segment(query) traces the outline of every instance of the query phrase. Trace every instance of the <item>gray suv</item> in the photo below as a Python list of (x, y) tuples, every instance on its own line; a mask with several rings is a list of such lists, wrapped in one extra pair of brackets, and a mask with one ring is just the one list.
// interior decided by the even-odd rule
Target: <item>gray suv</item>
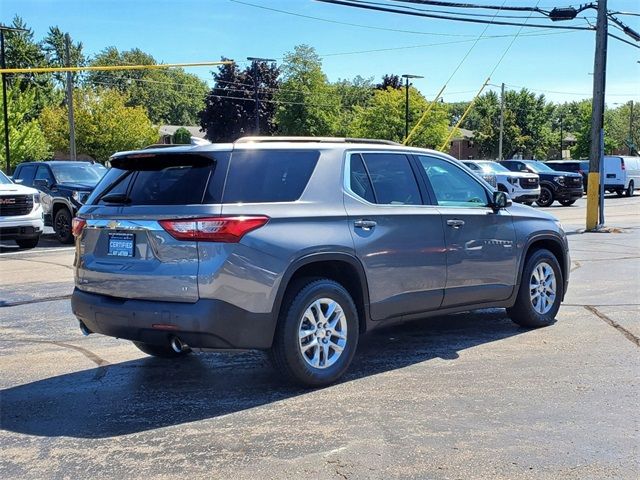
[(97, 333), (130, 340), (144, 353), (164, 357), (182, 357), (193, 350), (226, 349), (265, 349), (286, 377), (304, 385), (321, 386), (337, 380), (350, 366), (361, 334), (380, 326), (435, 315), (489, 307), (505, 307), (513, 321), (528, 328), (552, 324), (567, 288), (569, 269), (568, 243), (560, 223), (547, 213), (513, 203), (453, 158), (439, 152), (375, 140), (324, 138), (247, 137), (232, 143), (117, 153), (110, 161), (111, 167), (72, 222), (76, 239), (75, 280), (72, 307), (84, 334)]

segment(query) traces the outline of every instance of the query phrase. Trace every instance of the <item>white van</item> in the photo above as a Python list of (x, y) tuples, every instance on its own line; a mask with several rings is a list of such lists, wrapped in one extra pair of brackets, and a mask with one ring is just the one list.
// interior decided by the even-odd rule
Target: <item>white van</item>
[(640, 188), (640, 157), (622, 156), (604, 156), (604, 189), (608, 192), (616, 192), (620, 197), (624, 194), (629, 197), (633, 196), (634, 189)]

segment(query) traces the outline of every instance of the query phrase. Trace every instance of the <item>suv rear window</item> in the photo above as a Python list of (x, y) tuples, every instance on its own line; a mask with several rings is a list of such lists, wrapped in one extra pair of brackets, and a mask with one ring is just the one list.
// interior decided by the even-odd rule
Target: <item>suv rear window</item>
[[(208, 184), (216, 184), (221, 191), (221, 180), (214, 181), (213, 177), (225, 177), (226, 163), (220, 166), (216, 160), (200, 155), (142, 154), (137, 156), (112, 159), (112, 166), (89, 198), (87, 204), (105, 204), (114, 203), (109, 199), (116, 199), (116, 203), (131, 205), (183, 205), (220, 202), (220, 194), (213, 198), (205, 198)], [(225, 153), (219, 156), (224, 159)]]
[(287, 202), (294, 201), (299, 199), (307, 184), (319, 158), (320, 152), (312, 150), (239, 150), (232, 153), (231, 160), (223, 195), (223, 203), (254, 203)]

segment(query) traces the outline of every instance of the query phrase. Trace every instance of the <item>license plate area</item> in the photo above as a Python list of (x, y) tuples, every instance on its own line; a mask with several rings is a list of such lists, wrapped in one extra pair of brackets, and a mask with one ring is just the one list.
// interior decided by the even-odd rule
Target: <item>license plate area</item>
[(135, 249), (135, 235), (132, 233), (108, 233), (108, 250), (107, 255), (121, 257), (133, 257)]

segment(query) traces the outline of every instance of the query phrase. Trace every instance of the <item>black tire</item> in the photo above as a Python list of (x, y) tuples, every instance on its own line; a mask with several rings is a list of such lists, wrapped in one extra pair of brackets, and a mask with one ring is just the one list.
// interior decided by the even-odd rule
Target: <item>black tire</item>
[(628, 197), (632, 197), (634, 194), (634, 182), (632, 181), (630, 181), (628, 187), (625, 192), (625, 195)]
[(71, 228), (72, 224), (72, 219), (71, 214), (68, 209), (62, 208), (56, 212), (53, 226), (56, 237), (61, 243), (65, 244), (69, 244), (73, 243), (74, 239)]
[[(559, 309), (564, 293), (564, 282), (561, 268), (554, 254), (548, 250), (544, 249), (540, 249), (533, 252), (526, 260), (515, 304), (511, 308), (507, 308), (507, 315), (518, 325), (529, 328), (538, 328), (548, 326), (555, 323), (555, 317)], [(530, 294), (530, 284), (534, 269), (543, 262), (551, 267), (555, 276), (556, 282), (556, 287), (555, 298), (551, 307), (546, 313), (540, 313), (535, 310), (533, 306)]]
[(577, 200), (564, 200), (560, 201), (561, 205), (565, 206), (569, 206), (573, 205), (576, 201)]
[(146, 354), (156, 357), (165, 358), (178, 358), (183, 357), (191, 353), (191, 349), (184, 350), (180, 352), (175, 352), (169, 344), (165, 345), (161, 345), (149, 344), (146, 343), (133, 341), (132, 343), (140, 350)]
[(24, 239), (19, 239), (15, 240), (16, 244), (21, 248), (26, 249), (30, 249), (34, 248), (38, 245), (39, 241), (39, 236), (36, 237)]
[(533, 205), (533, 202), (531, 201), (524, 201), (522, 202), (524, 205), (531, 206)]
[(552, 205), (554, 201), (553, 193), (550, 188), (546, 187), (547, 186), (542, 186), (539, 198), (536, 201), (537, 205), (541, 207), (548, 207)]
[(625, 190), (621, 189), (618, 189), (614, 192), (616, 193), (618, 197), (623, 197), (625, 193)]
[[(288, 380), (306, 387), (319, 387), (328, 385), (336, 381), (343, 375), (350, 365), (356, 350), (359, 336), (359, 326), (357, 309), (349, 293), (341, 284), (329, 279), (308, 279), (308, 281), (297, 283), (286, 296), (283, 302), (273, 343), (269, 355), (274, 365), (284, 377)], [(317, 368), (309, 364), (303, 357), (299, 343), (299, 331), (304, 321), (303, 315), (315, 301), (324, 298), (337, 302), (344, 312), (347, 330), (346, 343), (340, 355), (333, 364), (325, 368)]]

